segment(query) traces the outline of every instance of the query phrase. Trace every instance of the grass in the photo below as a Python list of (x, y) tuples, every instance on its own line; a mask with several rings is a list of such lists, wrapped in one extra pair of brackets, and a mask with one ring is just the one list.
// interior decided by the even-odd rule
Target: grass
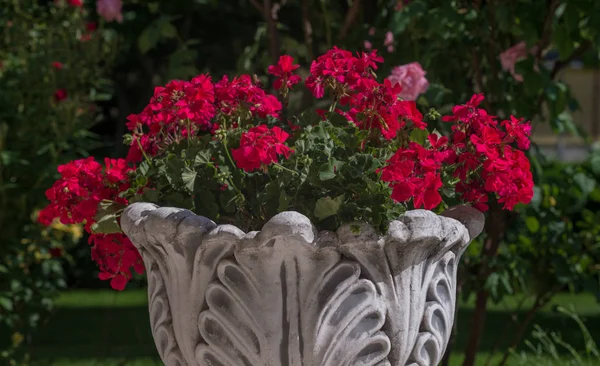
[[(123, 292), (117, 292), (100, 290), (90, 291), (78, 291), (64, 293), (58, 301), (56, 314), (37, 336), (31, 350), (34, 365), (39, 366), (49, 365), (56, 366), (146, 366), (163, 365), (157, 355), (149, 326), (146, 294), (144, 290), (130, 290)], [(582, 336), (576, 325), (570, 320), (551, 311), (553, 305), (573, 306), (579, 315), (585, 319), (587, 326), (596, 340), (600, 343), (600, 307), (592, 296), (561, 294), (555, 298), (553, 303), (542, 310), (533, 321), (549, 331), (559, 331), (565, 339), (579, 349), (583, 349)], [(496, 338), (511, 320), (511, 315), (517, 303), (517, 299), (511, 298), (499, 304), (490, 304), (490, 310), (487, 315), (486, 330), (481, 340), (481, 352), (478, 358), (478, 365), (484, 365), (492, 349)], [(469, 323), (473, 310), (472, 302), (461, 303), (458, 316), (458, 333), (455, 351), (452, 355), (452, 365), (460, 365), (464, 348), (467, 340)], [(500, 355), (495, 354), (494, 360), (499, 359)], [(549, 363), (537, 363), (542, 366)]]

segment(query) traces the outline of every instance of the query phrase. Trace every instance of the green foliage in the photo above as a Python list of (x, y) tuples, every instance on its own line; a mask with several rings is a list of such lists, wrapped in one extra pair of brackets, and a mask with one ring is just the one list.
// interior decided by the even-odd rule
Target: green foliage
[[(47, 318), (53, 307), (53, 300), (58, 290), (65, 287), (63, 265), (70, 259), (64, 256), (65, 248), (78, 242), (82, 235), (82, 227), (54, 224), (44, 231), (37, 223), (37, 210), (45, 205), (44, 192), (56, 177), (56, 165), (85, 154), (87, 149), (94, 147), (92, 136), (87, 130), (95, 121), (97, 115), (91, 109), (94, 103), (106, 99), (108, 82), (102, 75), (112, 57), (114, 34), (101, 28), (94, 32), (87, 40), (81, 36), (87, 34), (85, 13), (69, 7), (42, 6), (36, 1), (18, 1), (0, 0), (0, 123), (0, 232), (2, 236), (0, 271), (0, 363), (26, 365), (22, 352), (30, 342), (35, 331)], [(66, 90), (66, 99), (54, 99), (53, 94), (60, 89)], [(53, 62), (60, 62), (62, 66), (53, 67)]]
[(562, 337), (560, 333), (556, 332), (548, 332), (538, 325), (535, 325), (531, 335), (531, 339), (525, 340), (526, 350), (517, 353), (513, 349), (512, 353), (515, 365), (524, 366), (533, 366), (541, 364), (551, 366), (560, 366), (564, 365), (575, 366), (591, 366), (597, 364), (597, 360), (600, 359), (600, 351), (596, 342), (590, 333), (583, 320), (575, 313), (574, 309), (568, 309), (561, 307), (557, 307), (556, 312), (566, 316), (575, 323), (583, 336), (584, 342), (583, 352), (578, 351), (581, 347), (575, 348), (571, 341)]
[[(376, 147), (360, 148), (366, 132), (348, 124), (337, 126), (327, 120), (311, 126), (312, 118), (305, 116), (296, 122), (305, 128), (295, 133), (293, 151), (290, 158), (264, 168), (266, 170), (247, 173), (238, 168), (231, 158), (230, 151), (239, 144), (228, 137), (213, 140), (212, 135), (205, 135), (168, 146), (166, 152), (143, 162), (136, 171), (133, 186), (125, 195), (133, 196), (132, 201), (149, 201), (165, 206), (184, 207), (218, 222), (232, 223), (245, 230), (260, 228), (271, 217), (284, 210), (293, 210), (301, 212), (323, 228), (336, 229), (340, 223), (364, 219), (383, 231), (388, 221), (404, 211), (404, 206), (393, 202), (390, 197), (390, 187), (378, 178), (378, 170), (397, 147), (398, 141), (391, 141)], [(101, 221), (113, 221), (114, 215), (100, 206), (99, 216), (104, 216)], [(153, 182), (153, 189), (135, 193), (149, 181)]]

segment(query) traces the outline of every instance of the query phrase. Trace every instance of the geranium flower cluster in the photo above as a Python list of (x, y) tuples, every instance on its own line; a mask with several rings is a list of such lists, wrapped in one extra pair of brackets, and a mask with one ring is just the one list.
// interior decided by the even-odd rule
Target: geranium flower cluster
[(427, 137), (432, 148), (428, 149), (415, 142), (410, 142), (407, 148), (401, 148), (388, 160), (388, 164), (381, 170), (381, 181), (389, 182), (392, 189), (392, 198), (399, 202), (405, 202), (412, 199), (415, 207), (423, 207), (427, 209), (433, 209), (443, 201), (439, 191), (443, 184), (441, 177), (441, 171), (445, 164), (453, 164), (456, 160), (456, 154), (449, 146), (447, 137), (440, 137), (434, 133)]
[[(61, 179), (46, 193), (51, 204), (41, 212), (40, 221), (47, 224), (57, 217), (65, 224), (85, 222), (87, 231), (116, 212), (102, 208), (103, 201), (123, 209), (131, 198), (167, 205), (189, 204), (198, 211), (215, 220), (226, 217), (234, 222), (260, 223), (284, 209), (296, 209), (318, 222), (328, 217), (329, 224), (346, 219), (366, 219), (381, 224), (397, 213), (396, 207), (435, 209), (448, 199), (473, 205), (483, 211), (488, 209), (488, 200), (495, 200), (509, 210), (519, 203), (528, 203), (533, 197), (533, 183), (528, 160), (523, 151), (529, 148), (530, 124), (512, 116), (501, 122), (478, 107), (484, 96), (476, 94), (467, 104), (453, 107), (452, 115), (442, 118), (453, 125), (449, 136), (426, 132), (427, 126), (415, 102), (401, 99), (402, 86), (411, 82), (402, 80), (378, 82), (374, 72), (383, 60), (376, 52), (355, 54), (335, 48), (313, 61), (305, 85), (317, 99), (329, 96), (333, 99), (328, 110), (317, 110), (321, 117), (320, 122), (283, 113), (289, 92), (303, 79), (295, 73), (300, 68), (287, 54), (267, 70), (275, 79), (274, 86), (282, 100), (266, 92), (257, 78), (247, 75), (222, 79), (214, 83), (208, 75), (200, 75), (188, 81), (175, 80), (155, 89), (153, 97), (142, 112), (128, 117), (130, 149), (126, 160), (106, 160), (104, 168), (90, 158), (60, 166)], [(90, 238), (93, 259), (99, 263), (101, 279), (110, 279), (113, 288), (122, 289), (131, 277), (131, 269), (141, 273), (143, 267), (139, 255), (129, 240), (119, 233), (94, 231)], [(426, 137), (425, 142), (413, 136), (413, 132)]]
[(367, 130), (378, 129), (387, 140), (395, 138), (400, 130), (409, 122), (415, 127), (422, 129), (426, 127), (414, 101), (402, 101), (396, 96), (403, 90), (399, 83), (394, 85), (387, 79), (382, 83), (378, 83), (372, 71), (377, 70), (377, 64), (383, 62), (383, 58), (378, 56), (375, 51), (354, 56), (351, 52), (334, 48), (313, 62), (310, 69), (311, 75), (306, 79), (306, 84), (316, 98), (322, 98), (327, 90), (331, 91), (336, 101), (342, 106), (347, 107), (346, 111), (336, 108), (336, 112), (342, 115), (362, 129)]
[(46, 191), (46, 196), (51, 203), (40, 212), (38, 221), (46, 226), (51, 225), (56, 217), (63, 224), (74, 224), (85, 223), (85, 230), (90, 234), (89, 243), (92, 247), (92, 258), (98, 263), (101, 279), (110, 279), (112, 288), (123, 289), (131, 276), (131, 269), (143, 274), (143, 265), (139, 254), (128, 238), (123, 233), (103, 234), (97, 234), (92, 231), (92, 227), (96, 222), (96, 217), (100, 203), (104, 201), (110, 201), (124, 206), (128, 201), (119, 195), (130, 187), (128, 172), (132, 170), (123, 159), (112, 159), (106, 158), (104, 167), (95, 161), (93, 157), (77, 160), (58, 167), (61, 178), (55, 182), (51, 188)]
[(265, 92), (250, 75), (243, 75), (230, 80), (226, 75), (218, 82), (213, 84), (210, 76), (200, 75), (188, 82), (179, 80), (171, 81), (164, 87), (155, 88), (154, 94), (149, 103), (140, 114), (133, 114), (128, 117), (127, 128), (132, 134), (130, 149), (127, 158), (127, 162), (141, 162), (144, 154), (150, 157), (154, 156), (171, 144), (176, 143), (202, 132), (213, 132), (219, 129), (224, 122), (231, 121), (230, 126), (225, 127), (236, 127), (238, 118), (244, 120), (256, 117), (264, 118), (268, 116), (277, 117), (282, 106), (278, 99), (274, 96)]
[(393, 190), (392, 197), (399, 202), (406, 202), (412, 198), (415, 206), (430, 209), (437, 207), (442, 200), (439, 190), (443, 185), (441, 176), (444, 170), (458, 180), (455, 188), (462, 201), (470, 203), (481, 211), (487, 211), (489, 193), (497, 196), (498, 202), (503, 204), (504, 209), (512, 210), (516, 204), (530, 202), (533, 196), (533, 181), (529, 161), (523, 151), (529, 149), (530, 124), (513, 116), (499, 123), (495, 117), (488, 115), (486, 111), (477, 107), (483, 100), (483, 94), (473, 96), (467, 104), (454, 107), (452, 116), (443, 117), (443, 121), (455, 123), (451, 127), (453, 132), (450, 139), (433, 134), (428, 136), (429, 150), (412, 141), (406, 149), (399, 149), (388, 161), (388, 165), (382, 169), (382, 180), (389, 182)]
[(298, 75), (293, 74), (294, 71), (300, 67), (300, 65), (294, 64), (292, 56), (286, 55), (282, 55), (276, 65), (272, 65), (268, 67), (268, 73), (277, 77), (273, 85), (274, 89), (281, 91), (283, 93), (285, 93), (295, 85), (302, 81), (302, 78)]
[(497, 195), (499, 203), (502, 203), (505, 209), (512, 210), (517, 203), (529, 203), (533, 197), (533, 180), (529, 161), (523, 151), (528, 149), (530, 144), (529, 137), (531, 133), (531, 125), (523, 119), (518, 119), (513, 116), (499, 123), (496, 117), (488, 115), (486, 111), (478, 107), (485, 97), (481, 94), (473, 96), (466, 105), (454, 107), (452, 116), (446, 116), (441, 119), (446, 122), (452, 122), (452, 145), (458, 156), (458, 166), (454, 174), (460, 180), (455, 189), (464, 196), (465, 201), (474, 203), (481, 210), (486, 210), (489, 193)]
[(238, 167), (248, 172), (250, 172), (277, 162), (279, 155), (283, 155), (287, 160), (291, 152), (290, 148), (284, 144), (290, 135), (277, 126), (270, 129), (264, 125), (259, 125), (242, 134), (240, 142), (240, 147), (232, 150), (232, 156)]

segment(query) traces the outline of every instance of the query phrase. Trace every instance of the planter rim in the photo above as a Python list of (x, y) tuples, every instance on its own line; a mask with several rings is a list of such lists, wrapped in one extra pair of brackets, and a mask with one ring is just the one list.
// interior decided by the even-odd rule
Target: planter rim
[(318, 231), (308, 217), (296, 211), (282, 211), (267, 221), (259, 231), (250, 231), (246, 233), (234, 225), (226, 224), (217, 225), (214, 221), (185, 209), (170, 207), (162, 207), (152, 203), (136, 202), (126, 208), (121, 218), (121, 226), (125, 234), (130, 237), (136, 246), (150, 235), (158, 240), (169, 240), (175, 236), (198, 234), (204, 236), (234, 236), (241, 240), (239, 249), (243, 249), (245, 244), (263, 242), (278, 236), (292, 236), (307, 244), (311, 244), (317, 247), (328, 247), (354, 243), (398, 241), (408, 242), (415, 239), (415, 231), (428, 236), (442, 238), (448, 235), (447, 230), (456, 230), (464, 227), (466, 244), (470, 242), (482, 232), (485, 224), (485, 217), (482, 212), (472, 207), (464, 205), (453, 206), (439, 215), (429, 210), (417, 209), (408, 211), (391, 221), (385, 234), (381, 235), (367, 222), (352, 222), (342, 224), (335, 232), (326, 230)]

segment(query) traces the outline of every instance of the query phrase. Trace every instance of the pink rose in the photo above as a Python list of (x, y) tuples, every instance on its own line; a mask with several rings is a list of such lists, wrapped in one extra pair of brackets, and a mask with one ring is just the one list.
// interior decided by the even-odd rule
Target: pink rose
[(392, 32), (388, 31), (385, 36), (384, 43), (384, 47), (387, 47), (388, 52), (390, 52), (390, 53), (394, 51), (394, 45), (393, 47), (394, 41), (394, 37)]
[(523, 82), (523, 76), (515, 72), (515, 64), (519, 61), (527, 57), (528, 53), (535, 53), (537, 47), (533, 47), (529, 51), (525, 42), (521, 41), (512, 47), (506, 50), (500, 54), (500, 59), (503, 70), (510, 72), (513, 77), (517, 82)]
[(404, 65), (398, 66), (393, 69), (391, 75), (387, 77), (392, 83), (394, 85), (399, 83), (403, 90), (397, 95), (402, 99), (412, 101), (416, 100), (418, 96), (426, 91), (429, 86), (429, 82), (425, 77), (426, 73), (418, 62), (414, 62)]
[(110, 22), (115, 20), (120, 23), (123, 21), (122, 10), (122, 4), (121, 0), (97, 0), (96, 7), (97, 13), (102, 17), (108, 22)]
[(372, 43), (370, 41), (366, 40), (364, 42), (364, 46), (365, 50), (370, 51), (372, 48)]
[(392, 32), (390, 31), (388, 31), (385, 36), (384, 42), (384, 46), (386, 46), (393, 45), (394, 41), (394, 37)]

